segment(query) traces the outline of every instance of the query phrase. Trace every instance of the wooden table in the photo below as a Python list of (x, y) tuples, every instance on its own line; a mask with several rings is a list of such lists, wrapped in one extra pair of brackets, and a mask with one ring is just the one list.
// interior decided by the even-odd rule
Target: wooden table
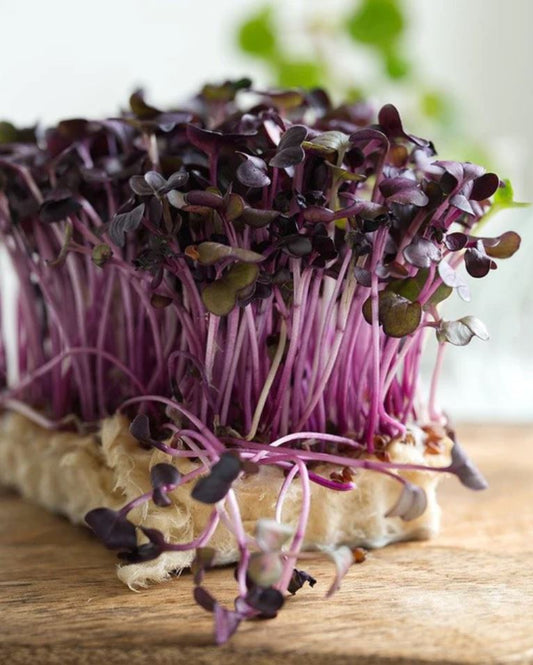
[[(482, 494), (468, 491), (452, 478), (444, 483), (441, 494), (444, 511), (442, 535), (432, 542), (395, 545), (370, 554), (364, 564), (352, 567), (339, 593), (330, 601), (322, 599), (332, 574), (329, 564), (309, 562), (305, 569), (320, 576), (320, 583), (290, 599), (276, 620), (244, 623), (230, 643), (220, 648), (213, 646), (211, 617), (191, 601), (191, 580), (183, 578), (134, 594), (114, 577), (115, 554), (105, 551), (90, 533), (19, 499), (5, 490), (0, 497), (0, 663), (8, 665), (50, 663), (66, 665), (105, 664), (265, 664), (398, 665), (475, 663), (479, 665), (533, 663), (533, 427), (463, 427), (458, 429), (464, 444), (488, 478), (491, 488)], [(210, 575), (211, 588), (217, 596), (229, 600), (235, 590), (230, 570), (218, 570)]]

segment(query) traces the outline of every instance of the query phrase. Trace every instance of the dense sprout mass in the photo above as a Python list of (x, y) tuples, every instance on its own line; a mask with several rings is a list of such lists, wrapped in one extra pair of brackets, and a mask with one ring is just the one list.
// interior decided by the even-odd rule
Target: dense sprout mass
[[(130, 97), (130, 110), (106, 121), (67, 120), (43, 132), (0, 125), (0, 235), (16, 274), (18, 342), (14, 359), (8, 359), (4, 333), (0, 338), (1, 403), (49, 427), (87, 427), (121, 408), (133, 419), (131, 432), (143, 445), (200, 460), (204, 477), (193, 489), (195, 498), (215, 506), (206, 534), (216, 527), (224, 501), (243, 554), (238, 573), (240, 595), (235, 610), (223, 610), (201, 585), (202, 571), (209, 563), (203, 536), (189, 547), (200, 547), (196, 601), (215, 613), (218, 641), (226, 639), (244, 616), (274, 616), (283, 601), (282, 592), (309, 581), (304, 572), (293, 569), (295, 558), (277, 553), (288, 537), (269, 521), (264, 528), (276, 545), (262, 553), (280, 574), (267, 584), (250, 581), (250, 555), (231, 485), (247, 464), (276, 463), (292, 476), (344, 490), (353, 488), (350, 477), (327, 479), (314, 475), (310, 466), (318, 459), (337, 463), (348, 450), (347, 468), (365, 467), (390, 473), (382, 442), (404, 437), (413, 422), (444, 428), (447, 423), (434, 401), (445, 344), (466, 345), (474, 336), (487, 339), (486, 327), (472, 315), (457, 321), (443, 321), (436, 307), (453, 292), (469, 301), (468, 287), (457, 268), (464, 263), (471, 277), (482, 278), (518, 249), (519, 237), (511, 231), (493, 239), (472, 235), (501, 182), (497, 176), (471, 163), (437, 161), (432, 143), (405, 132), (397, 110), (388, 104), (377, 115), (365, 104), (333, 106), (324, 91), (260, 91), (245, 80), (207, 86), (184, 108), (164, 112), (148, 104), (140, 91)], [(93, 529), (128, 561), (143, 561), (173, 547), (158, 531), (143, 529), (148, 542), (137, 547), (136, 528), (126, 520), (128, 505), (120, 514), (101, 509), (88, 516)], [(429, 397), (417, 394), (422, 345), (428, 328), (435, 329), (439, 349)], [(165, 506), (171, 489), (188, 480), (168, 464), (152, 477), (154, 492), (139, 499)], [(483, 483), (458, 446), (450, 470), (473, 488)], [(409, 519), (425, 508), (417, 489), (404, 482), (403, 516)], [(349, 564), (341, 548), (333, 554), (340, 574)], [(290, 550), (297, 553), (303, 537), (297, 532)], [(171, 435), (180, 446), (163, 443)]]

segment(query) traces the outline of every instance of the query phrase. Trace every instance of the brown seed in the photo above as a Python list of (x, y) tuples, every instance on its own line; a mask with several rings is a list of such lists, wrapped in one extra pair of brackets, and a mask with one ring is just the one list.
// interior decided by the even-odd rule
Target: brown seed
[(342, 477), (343, 481), (347, 483), (352, 481), (353, 479), (353, 475), (352, 470), (348, 467), (344, 467), (342, 471)]
[(426, 453), (429, 454), (433, 455), (437, 455), (442, 453), (442, 444), (438, 441), (433, 441), (428, 439), (428, 440), (425, 445), (426, 445)]
[(354, 558), (354, 562), (357, 564), (364, 562), (366, 558), (366, 552), (367, 551), (362, 548), (356, 548), (352, 551)]

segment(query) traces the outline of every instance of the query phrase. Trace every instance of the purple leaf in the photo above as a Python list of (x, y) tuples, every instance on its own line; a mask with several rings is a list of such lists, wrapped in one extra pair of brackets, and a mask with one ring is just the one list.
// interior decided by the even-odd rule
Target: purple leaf
[(433, 163), (443, 168), (446, 173), (452, 176), (455, 181), (456, 185), (464, 180), (464, 171), (463, 166), (460, 162), (448, 161), (438, 161)]
[(406, 483), (403, 487), (400, 495), (397, 501), (391, 509), (386, 513), (386, 517), (400, 517), (405, 521), (409, 521), (418, 518), (425, 512), (427, 505), (427, 497), (425, 492), (422, 488), (410, 483)]
[(165, 179), (161, 174), (157, 172), (152, 170), (144, 174), (144, 178), (147, 184), (151, 189), (154, 194), (158, 193), (161, 189), (165, 187), (167, 183)]
[(358, 283), (363, 286), (369, 288), (371, 285), (371, 274), (369, 270), (360, 267), (356, 265), (354, 268), (355, 277)]
[(241, 617), (237, 612), (224, 608), (217, 603), (214, 607), (215, 621), (215, 639), (217, 644), (221, 645), (227, 642), (236, 631), (241, 621)]
[(399, 113), (395, 106), (391, 104), (387, 104), (379, 111), (378, 120), (380, 126), (389, 139), (393, 139), (402, 138), (411, 142), (417, 146), (424, 149), (431, 157), (435, 152), (433, 145), (428, 141), (410, 134), (405, 133)]
[(306, 236), (298, 234), (294, 234), (283, 238), (280, 242), (282, 249), (292, 256), (299, 258), (309, 255), (313, 249), (313, 244), (311, 239)]
[(260, 158), (255, 156), (247, 155), (240, 153), (244, 160), (237, 169), (236, 174), (238, 180), (247, 187), (254, 188), (260, 188), (270, 185), (271, 180), (267, 174), (267, 164)]
[(223, 499), (231, 488), (231, 484), (213, 476), (207, 476), (207, 477), (200, 479), (196, 484), (191, 493), (192, 498), (206, 504), (215, 504)]
[(246, 603), (259, 612), (261, 617), (266, 618), (274, 618), (283, 605), (284, 603), (284, 598), (282, 593), (278, 589), (270, 588), (252, 587), (248, 592), (245, 598)]
[(141, 442), (149, 442), (152, 438), (151, 434), (149, 417), (144, 414), (137, 414), (131, 423), (129, 429), (130, 434), (136, 439)]
[(175, 112), (168, 112), (160, 113), (153, 121), (160, 130), (166, 133), (171, 132), (176, 126), (185, 124), (190, 122), (193, 117), (191, 113), (180, 111)]
[(219, 132), (204, 129), (195, 125), (188, 124), (186, 128), (186, 136), (189, 141), (203, 152), (207, 154), (211, 154), (217, 151), (223, 142), (223, 135)]
[(487, 482), (476, 467), (471, 461), (460, 444), (455, 439), (451, 454), (452, 460), (451, 464), (448, 468), (449, 471), (457, 476), (462, 484), (471, 489), (476, 490), (482, 490), (487, 488)]
[(152, 543), (145, 543), (129, 550), (119, 552), (117, 556), (127, 564), (135, 564), (142, 563), (156, 559), (161, 553), (161, 549)]
[(296, 569), (294, 569), (288, 587), (288, 592), (293, 595), (307, 582), (309, 586), (314, 587), (316, 583), (316, 579), (304, 571)]
[(454, 207), (469, 215), (473, 216), (475, 214), (470, 203), (466, 197), (462, 194), (457, 194), (450, 198), (450, 204)]
[(278, 151), (294, 147), (301, 146), (301, 144), (306, 138), (308, 131), (304, 125), (293, 125), (282, 135), (278, 147)]
[(212, 467), (209, 475), (202, 478), (197, 482), (191, 494), (194, 499), (207, 504), (213, 504), (223, 499), (231, 488), (231, 484), (238, 476), (242, 467), (239, 457), (231, 453), (224, 453), (216, 464)]
[(383, 129), (387, 136), (393, 138), (404, 137), (405, 134), (399, 113), (396, 107), (391, 104), (387, 104), (380, 109), (378, 116), (378, 122)]
[(288, 147), (277, 153), (274, 157), (270, 159), (269, 164), (271, 167), (284, 169), (301, 163), (305, 157), (305, 152), (301, 146), (296, 146), (292, 147)]
[(164, 188), (165, 193), (171, 190), (180, 188), (187, 184), (189, 178), (189, 174), (185, 170), (181, 169), (171, 174), (168, 179)]
[(308, 206), (303, 212), (303, 216), (306, 221), (314, 223), (328, 223), (335, 219), (335, 212), (327, 208), (319, 206)]
[(158, 463), (151, 468), (150, 473), (150, 478), (153, 489), (169, 486), (176, 486), (180, 483), (181, 476), (180, 472), (173, 465), (166, 463)]
[(56, 192), (44, 201), (39, 208), (39, 217), (42, 222), (47, 223), (52, 223), (62, 221), (79, 210), (81, 206), (69, 192)]
[(380, 183), (379, 188), (384, 197), (390, 202), (394, 202), (402, 204), (410, 204), (419, 207), (425, 206), (429, 201), (427, 195), (419, 189), (417, 182), (409, 178), (401, 177), (385, 178)]
[(242, 464), (238, 455), (230, 452), (221, 455), (220, 460), (211, 468), (211, 475), (229, 483), (233, 482), (238, 476), (242, 468)]
[(132, 549), (136, 547), (137, 543), (136, 530), (134, 525), (118, 512), (107, 508), (98, 508), (88, 512), (85, 518), (86, 523), (91, 527), (95, 534), (104, 544), (109, 549)]
[(194, 190), (189, 192), (185, 195), (185, 199), (187, 206), (196, 206), (217, 209), (222, 209), (224, 206), (224, 200), (222, 196), (206, 191)]
[(440, 261), (441, 257), (441, 251), (434, 243), (424, 238), (419, 237), (415, 237), (411, 243), (403, 249), (403, 254), (406, 260), (413, 265), (422, 268), (429, 268), (430, 264)]
[(205, 588), (200, 586), (196, 586), (193, 591), (193, 595), (195, 602), (208, 612), (213, 612), (217, 604), (215, 599)]
[(277, 147), (276, 153), (269, 163), (271, 167), (280, 168), (286, 168), (297, 165), (303, 161), (305, 157), (305, 153), (301, 145), (307, 134), (307, 128), (301, 125), (294, 125), (283, 134)]
[(152, 189), (143, 176), (139, 175), (135, 175), (130, 178), (129, 183), (130, 187), (133, 191), (133, 192), (139, 196), (149, 196), (154, 193)]
[(165, 549), (166, 542), (162, 534), (159, 530), (145, 527), (141, 527), (141, 531), (148, 537), (150, 542), (139, 545), (129, 549), (128, 551), (119, 552), (118, 557), (129, 564), (140, 563), (156, 559)]
[(117, 247), (124, 247), (126, 240), (126, 233), (137, 229), (141, 223), (144, 215), (145, 205), (141, 203), (130, 211), (115, 215), (110, 223), (108, 232), (111, 240)]
[(445, 246), (451, 251), (457, 251), (463, 249), (466, 245), (468, 241), (468, 237), (466, 234), (458, 232), (454, 232), (446, 235), (444, 241)]
[(467, 271), (472, 277), (479, 278), (486, 276), (491, 269), (495, 269), (497, 267), (495, 263), (485, 252), (482, 243), (478, 243), (478, 248), (468, 248), (465, 253), (465, 266)]
[(372, 142), (377, 142), (383, 152), (388, 152), (389, 148), (389, 141), (386, 135), (377, 129), (365, 128), (366, 129), (361, 129), (350, 135), (350, 142), (355, 146), (366, 146)]
[(494, 194), (500, 185), (500, 181), (497, 175), (493, 173), (485, 173), (474, 180), (469, 199), (479, 201), (486, 200)]

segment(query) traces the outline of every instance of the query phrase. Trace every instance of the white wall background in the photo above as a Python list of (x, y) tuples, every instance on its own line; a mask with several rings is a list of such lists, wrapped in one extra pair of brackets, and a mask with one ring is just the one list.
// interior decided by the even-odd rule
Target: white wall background
[[(18, 124), (54, 121), (61, 117), (111, 115), (124, 104), (134, 86), (144, 85), (157, 105), (175, 101), (194, 91), (205, 79), (215, 80), (252, 73), (259, 80), (265, 73), (242, 58), (233, 46), (235, 27), (242, 16), (258, 5), (257, 0), (94, 0), (87, 4), (68, 0), (0, 0), (0, 83), (0, 119), (10, 119)], [(412, 20), (410, 47), (427, 79), (452, 91), (461, 102), (467, 123), (475, 137), (491, 142), (502, 174), (512, 178), (518, 200), (533, 200), (533, 81), (532, 0), (407, 0)], [(485, 320), (493, 336), (487, 345), (476, 340), (467, 348), (451, 348), (441, 388), (442, 404), (459, 419), (482, 419), (533, 420), (533, 211), (519, 210), (496, 219), (492, 231), (514, 228), (523, 235), (523, 250), (509, 262), (500, 262), (500, 269), (474, 286), (472, 304), (454, 303), (448, 317), (474, 313)], [(346, 8), (350, 0), (274, 0), (275, 5), (287, 18), (286, 25), (295, 26), (314, 10), (330, 13)], [(291, 29), (287, 27), (285, 37), (291, 40)]]

